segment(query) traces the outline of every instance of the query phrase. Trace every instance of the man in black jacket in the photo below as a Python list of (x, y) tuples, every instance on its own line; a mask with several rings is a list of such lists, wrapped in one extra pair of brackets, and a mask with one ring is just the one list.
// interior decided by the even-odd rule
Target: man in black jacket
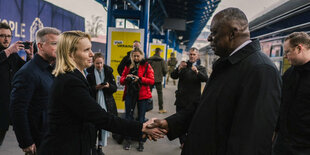
[(273, 151), (273, 155), (303, 155), (310, 154), (310, 109), (310, 39), (309, 35), (303, 32), (295, 32), (290, 35), (285, 39), (284, 46), (284, 55), (292, 66), (285, 72), (283, 76), (282, 101), (280, 109), (280, 113), (278, 125), (276, 130), (277, 136), (274, 146)]
[(194, 105), (163, 120), (158, 120), (151, 126), (157, 126), (168, 129), (168, 138), (173, 139), (187, 132), (188, 134), (182, 151), (182, 155), (264, 155), (270, 155), (272, 148), (272, 137), (276, 124), (281, 97), (281, 80), (279, 72), (273, 62), (261, 51), (259, 41), (255, 40), (250, 40), (250, 35), (247, 18), (243, 12), (237, 8), (227, 8), (217, 13), (212, 20), (211, 25), (211, 33), (208, 38), (210, 44), (216, 55), (220, 56), (213, 66), (213, 71), (202, 94), (200, 102), (195, 102)]
[(34, 153), (39, 146), (45, 133), (47, 132), (47, 108), (49, 93), (53, 80), (52, 70), (52, 66), (55, 62), (56, 56), (56, 50), (58, 38), (60, 31), (54, 28), (46, 27), (41, 29), (36, 33), (36, 37), (38, 52), (31, 61), (27, 63), (18, 71), (14, 77), (12, 84), (11, 100), (10, 109), (10, 113), (12, 118), (13, 128), (20, 147), (25, 152), (30, 152)]
[[(11, 42), (12, 37), (12, 32), (10, 27), (8, 24), (0, 22), (0, 146), (1, 146), (10, 123), (9, 111), (9, 107), (11, 87), (11, 82), (14, 75), (25, 63), (25, 61), (16, 53), (19, 51), (24, 49), (24, 45), (23, 46), (22, 41), (18, 41), (9, 46)], [(27, 60), (30, 60), (32, 58), (32, 54), (30, 49), (25, 49), (27, 53)]]
[[(197, 65), (197, 61), (199, 56), (199, 53), (197, 48), (194, 47), (189, 50), (189, 59), (187, 62), (183, 61), (181, 61), (180, 65), (171, 73), (171, 77), (174, 79), (179, 79), (178, 86), (176, 93), (176, 99), (175, 103), (176, 107), (176, 112), (179, 112), (183, 110), (188, 106), (194, 103), (195, 102), (199, 102), (199, 101), (201, 94), (201, 82), (205, 82), (209, 79), (208, 78), (205, 67), (201, 66), (202, 65)], [(181, 145), (181, 149), (182, 148), (185, 141), (186, 136), (184, 135), (183, 135), (179, 137)]]

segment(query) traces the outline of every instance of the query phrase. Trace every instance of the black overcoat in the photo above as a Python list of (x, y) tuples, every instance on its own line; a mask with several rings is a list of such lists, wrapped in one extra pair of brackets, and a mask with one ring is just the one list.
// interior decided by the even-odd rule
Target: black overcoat
[(11, 83), (14, 75), (26, 62), (16, 53), (11, 54), (8, 58), (3, 50), (5, 49), (0, 49), (0, 130), (7, 131), (10, 123), (11, 123), (10, 118), (9, 112), (10, 94), (12, 87)]
[(48, 108), (48, 131), (42, 143), (38, 153), (40, 155), (89, 155), (91, 151), (91, 147), (95, 140), (93, 132), (94, 131), (92, 125), (98, 128), (133, 137), (139, 138), (141, 135), (142, 123), (127, 120), (117, 117), (110, 113), (108, 113), (103, 109), (100, 106), (91, 95), (89, 85), (86, 79), (79, 70), (74, 70), (74, 72), (66, 72), (65, 74), (61, 74), (56, 77), (52, 85), (50, 101)]
[[(108, 82), (109, 84), (109, 88), (104, 88), (103, 91), (105, 99), (106, 107), (107, 107), (107, 111), (112, 113), (115, 115), (117, 115), (117, 109), (115, 101), (113, 95), (117, 90), (115, 79), (112, 73), (113, 73), (113, 69), (110, 67), (106, 65), (104, 65), (104, 73), (105, 77), (104, 82)], [(94, 66), (91, 67), (87, 69), (87, 71), (89, 74), (87, 76), (87, 81), (88, 81), (92, 91), (92, 95), (95, 100), (98, 90), (96, 90), (96, 80), (94, 72)]]
[(281, 95), (281, 80), (279, 72), (275, 66), (265, 54), (261, 52), (259, 41), (253, 41), (228, 58), (220, 58), (214, 65), (213, 71), (201, 97), (201, 102), (194, 104), (196, 108), (191, 107), (166, 119), (169, 126), (168, 138), (173, 139), (184, 133), (188, 128), (188, 135), (182, 151), (182, 155), (270, 155), (272, 146), (272, 137), (278, 115)]

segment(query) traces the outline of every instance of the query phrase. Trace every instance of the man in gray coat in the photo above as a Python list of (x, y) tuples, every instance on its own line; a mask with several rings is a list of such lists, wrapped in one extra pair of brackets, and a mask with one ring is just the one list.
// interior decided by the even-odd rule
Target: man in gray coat
[(159, 113), (166, 113), (167, 111), (163, 109), (163, 99), (162, 86), (163, 76), (165, 76), (167, 72), (167, 65), (164, 59), (160, 57), (160, 52), (162, 52), (163, 51), (159, 48), (157, 48), (155, 49), (155, 53), (151, 58), (150, 56), (149, 60), (148, 60), (154, 71), (155, 84), (153, 85), (155, 86), (157, 91), (158, 97)]

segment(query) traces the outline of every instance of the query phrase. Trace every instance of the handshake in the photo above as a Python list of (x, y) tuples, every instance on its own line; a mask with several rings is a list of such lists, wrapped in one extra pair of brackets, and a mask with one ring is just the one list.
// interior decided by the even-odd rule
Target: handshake
[(143, 134), (142, 138), (146, 138), (146, 137), (150, 140), (156, 141), (157, 139), (164, 138), (164, 137), (167, 133), (169, 129), (168, 128), (168, 124), (166, 120), (165, 119), (161, 119), (153, 118), (148, 121), (144, 123), (143, 122), (143, 126), (142, 130)]

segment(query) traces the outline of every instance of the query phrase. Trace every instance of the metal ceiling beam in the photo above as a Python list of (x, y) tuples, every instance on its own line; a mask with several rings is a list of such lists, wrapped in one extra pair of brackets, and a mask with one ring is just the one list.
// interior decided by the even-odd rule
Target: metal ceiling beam
[(162, 8), (163, 12), (164, 13), (167, 18), (168, 16), (168, 14), (166, 10), (162, 1), (163, 0), (158, 0), (159, 3), (161, 8)]

